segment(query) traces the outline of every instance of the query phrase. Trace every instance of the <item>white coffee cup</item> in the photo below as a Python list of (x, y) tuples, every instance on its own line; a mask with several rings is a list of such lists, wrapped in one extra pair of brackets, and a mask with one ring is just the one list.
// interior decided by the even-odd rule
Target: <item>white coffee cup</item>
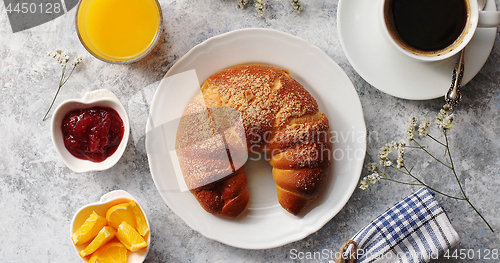
[(382, 0), (379, 12), (381, 28), (384, 36), (394, 47), (407, 56), (420, 61), (427, 62), (437, 61), (449, 58), (453, 56), (465, 48), (472, 38), (475, 32), (478, 27), (495, 27), (500, 26), (500, 12), (496, 11), (479, 11), (477, 0), (464, 0), (466, 7), (467, 17), (464, 28), (459, 36), (455, 40), (455, 41), (445, 48), (438, 50), (425, 51), (419, 50), (405, 43), (398, 34), (394, 25), (390, 3), (398, 0)]

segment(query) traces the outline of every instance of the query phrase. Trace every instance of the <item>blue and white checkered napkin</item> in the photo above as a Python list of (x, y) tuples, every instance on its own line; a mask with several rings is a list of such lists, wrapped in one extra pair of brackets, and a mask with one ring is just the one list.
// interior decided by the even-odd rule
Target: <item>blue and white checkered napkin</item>
[[(435, 200), (433, 191), (427, 188), (421, 188), (421, 189), (405, 198), (399, 202), (372, 221), (352, 238), (351, 245), (346, 245), (344, 251), (348, 253), (352, 252), (357, 245), (356, 253), (354, 262), (359, 263), (378, 262), (400, 262), (417, 263), (428, 262), (443, 254), (449, 249), (460, 243), (460, 238), (452, 226), (449, 219), (440, 203)], [(345, 262), (353, 262), (349, 260)]]

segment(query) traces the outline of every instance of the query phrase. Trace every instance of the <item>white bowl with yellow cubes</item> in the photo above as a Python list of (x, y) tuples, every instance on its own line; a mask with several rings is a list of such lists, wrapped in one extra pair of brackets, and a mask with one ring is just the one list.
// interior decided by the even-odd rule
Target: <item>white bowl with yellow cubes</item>
[[(149, 223), (143, 209), (134, 197), (125, 191), (121, 190), (115, 190), (102, 196), (99, 202), (88, 204), (77, 211), (73, 218), (71, 226), (71, 240), (78, 255), (84, 262), (94, 263), (97, 262), (115, 262), (120, 259), (118, 262), (135, 263), (140, 263), (144, 261), (149, 250), (150, 238)], [(116, 261), (110, 261), (111, 258)]]

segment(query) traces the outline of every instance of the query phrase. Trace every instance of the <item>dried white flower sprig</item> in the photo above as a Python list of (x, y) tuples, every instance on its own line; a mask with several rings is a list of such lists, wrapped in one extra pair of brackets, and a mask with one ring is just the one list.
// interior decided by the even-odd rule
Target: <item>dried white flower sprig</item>
[(258, 15), (263, 14), (264, 10), (265, 10), (266, 0), (255, 0), (255, 7)]
[[(433, 190), (434, 192), (453, 199), (467, 202), (486, 224), (493, 233), (494, 231), (488, 222), (474, 206), (470, 201), (466, 194), (458, 177), (453, 161), (449, 146), (447, 132), (452, 128), (454, 116), (452, 113), (452, 107), (448, 105), (444, 105), (436, 118), (435, 123), (443, 134), (444, 139), (444, 143), (433, 137), (430, 133), (430, 122), (426, 120), (422, 121), (417, 128), (417, 118), (413, 117), (410, 120), (406, 128), (406, 139), (399, 142), (394, 141), (387, 144), (379, 151), (380, 169), (376, 163), (370, 163), (365, 166), (370, 174), (362, 179), (360, 183), (360, 187), (363, 191), (368, 188), (370, 184), (374, 184), (381, 180), (386, 180), (402, 184), (409, 185), (423, 186)], [(412, 173), (413, 167), (409, 168), (405, 165), (404, 155), (407, 148), (412, 148), (419, 149), (423, 151), (439, 163), (451, 171), (459, 187), (460, 192), (455, 191), (455, 195), (450, 195), (437, 190), (428, 185)], [(419, 136), (429, 138), (443, 147), (445, 151), (445, 161), (438, 159), (416, 140)], [(400, 181), (389, 177), (386, 169), (391, 169), (404, 174), (410, 177), (413, 181)], [(396, 165), (390, 160), (389, 155), (393, 152), (397, 152), (397, 156)]]
[[(268, 0), (255, 0), (255, 4), (254, 5), (257, 12), (257, 14), (262, 15), (266, 8), (266, 1)], [(303, 10), (300, 0), (290, 0), (291, 4), (295, 11), (300, 12)], [(248, 0), (238, 0), (238, 8), (243, 8), (248, 4)], [(280, 1), (282, 0), (277, 0)]]
[(82, 62), (83, 58), (82, 56), (77, 57), (74, 61), (70, 64), (71, 70), (68, 75), (66, 75), (67, 71), (67, 65), (70, 59), (69, 55), (65, 52), (61, 50), (55, 50), (57, 51), (53, 51), (47, 52), (48, 56), (49, 56), (55, 59), (60, 65), (62, 69), (62, 73), (58, 88), (53, 100), (50, 106), (42, 120), (43, 121), (45, 121), (50, 111), (53, 106), (56, 99), (63, 85), (66, 83), (73, 73), (76, 67)]

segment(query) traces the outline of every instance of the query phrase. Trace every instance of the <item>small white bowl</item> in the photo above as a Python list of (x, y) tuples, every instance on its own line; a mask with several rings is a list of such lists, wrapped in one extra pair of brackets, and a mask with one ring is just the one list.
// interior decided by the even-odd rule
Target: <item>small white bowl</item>
[[(128, 263), (142, 263), (145, 259), (149, 251), (150, 245), (150, 234), (151, 228), (146, 214), (138, 201), (132, 195), (125, 191), (121, 190), (115, 190), (102, 196), (99, 202), (89, 204), (79, 209), (75, 214), (72, 220), (69, 237), (71, 244), (73, 244), (71, 237), (76, 230), (81, 226), (94, 210), (99, 215), (105, 217), (107, 210), (113, 206), (121, 203), (125, 203), (134, 200), (142, 211), (146, 219), (149, 231), (144, 237), (145, 241), (149, 245), (145, 248), (134, 252), (128, 252)], [(88, 262), (89, 257), (81, 258), (79, 254), (79, 252), (85, 248), (87, 244), (83, 245), (73, 245), (78, 257), (84, 261), (82, 262)]]
[[(55, 111), (52, 120), (51, 130), (53, 143), (57, 152), (68, 168), (78, 173), (83, 173), (91, 171), (100, 171), (108, 169), (115, 165), (119, 160), (125, 151), (128, 141), (130, 130), (130, 125), (127, 113), (119, 99), (110, 91), (105, 89), (98, 90), (86, 93), (82, 99), (78, 100), (68, 100), (61, 103)], [(102, 162), (94, 162), (78, 158), (72, 155), (66, 148), (64, 144), (61, 126), (63, 119), (67, 113), (77, 109), (83, 109), (97, 106), (111, 108), (117, 111), (123, 122), (124, 128), (124, 132), (123, 137), (116, 151)]]

